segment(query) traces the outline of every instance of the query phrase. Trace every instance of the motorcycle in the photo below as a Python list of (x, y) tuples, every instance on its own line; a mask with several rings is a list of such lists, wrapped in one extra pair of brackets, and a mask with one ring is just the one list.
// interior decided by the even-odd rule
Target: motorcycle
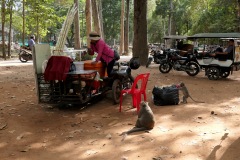
[(20, 49), (19, 55), (19, 59), (22, 63), (26, 63), (27, 61), (32, 60), (32, 52), (30, 48), (25, 46), (22, 46)]
[(200, 68), (199, 66), (195, 55), (191, 53), (188, 53), (187, 57), (183, 57), (179, 55), (179, 50), (171, 49), (170, 48), (167, 52), (166, 57), (165, 59), (161, 61), (159, 68), (159, 71), (162, 73), (168, 73), (172, 68), (177, 71), (184, 71), (190, 76), (194, 76), (198, 74), (200, 70)]
[(114, 69), (111, 75), (112, 76), (107, 79), (111, 81), (110, 86), (112, 86), (113, 100), (115, 104), (118, 104), (120, 100), (120, 95), (122, 90), (131, 88), (132, 85), (134, 81), (134, 78), (131, 73), (132, 68), (134, 70), (138, 69), (140, 65), (139, 62), (138, 58), (134, 57), (128, 62), (117, 62), (116, 61), (115, 66), (117, 66), (117, 69)]
[(161, 60), (164, 60), (162, 59), (166, 58), (165, 50), (162, 54), (161, 51), (162, 50), (156, 50), (152, 49), (146, 65), (146, 68), (148, 68), (151, 63), (154, 62), (156, 64), (160, 64)]

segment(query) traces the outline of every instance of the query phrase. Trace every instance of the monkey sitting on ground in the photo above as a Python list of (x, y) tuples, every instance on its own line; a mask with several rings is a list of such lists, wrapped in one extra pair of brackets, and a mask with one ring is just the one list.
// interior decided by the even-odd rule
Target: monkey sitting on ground
[(183, 95), (183, 99), (182, 103), (187, 103), (187, 98), (189, 98), (190, 97), (194, 102), (199, 103), (204, 103), (206, 102), (198, 101), (194, 100), (190, 95), (187, 88), (183, 82), (179, 83), (181, 84), (176, 85), (178, 89), (182, 91)]
[(153, 113), (147, 102), (142, 101), (140, 104), (140, 110), (138, 114), (138, 118), (136, 122), (135, 127), (125, 132), (123, 132), (119, 135), (121, 136), (121, 135), (123, 136), (122, 140), (123, 142), (125, 138), (126, 138), (128, 134), (135, 132), (142, 131), (148, 131), (152, 129), (153, 129), (155, 122)]

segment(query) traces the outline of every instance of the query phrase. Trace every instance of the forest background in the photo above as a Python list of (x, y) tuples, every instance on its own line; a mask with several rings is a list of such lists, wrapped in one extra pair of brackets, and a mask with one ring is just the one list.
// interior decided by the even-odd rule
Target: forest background
[[(91, 0), (97, 2), (101, 7), (99, 11), (102, 15), (102, 21), (104, 37), (105, 41), (110, 45), (119, 44), (121, 40), (121, 14), (123, 9), (129, 9), (128, 15), (124, 17), (124, 21), (128, 21), (127, 32), (129, 38), (128, 40), (130, 45), (134, 42), (134, 37), (146, 37), (148, 43), (162, 43), (164, 35), (191, 35), (196, 33), (209, 32), (238, 32), (240, 24), (240, 0), (153, 0), (148, 0), (146, 4), (146, 24), (142, 24), (147, 28), (147, 35), (145, 36), (144, 33), (138, 33), (141, 35), (134, 35), (134, 10), (136, 10), (134, 3), (142, 1), (126, 0)], [(10, 37), (5, 41), (12, 42), (19, 42), (24, 44), (30, 35), (35, 35), (37, 43), (51, 43), (52, 41), (56, 41), (69, 9), (77, 0), (2, 0), (1, 6), (1, 15), (2, 33), (3, 37)], [(79, 21), (81, 43), (83, 47), (87, 43), (86, 8), (86, 0), (78, 0), (79, 6)], [(68, 47), (74, 47), (74, 25), (72, 25), (67, 37), (67, 41)], [(14, 32), (9, 32), (10, 35), (5, 35), (5, 27)], [(126, 7), (122, 7), (123, 3), (125, 3)], [(10, 56), (11, 52), (7, 55)]]

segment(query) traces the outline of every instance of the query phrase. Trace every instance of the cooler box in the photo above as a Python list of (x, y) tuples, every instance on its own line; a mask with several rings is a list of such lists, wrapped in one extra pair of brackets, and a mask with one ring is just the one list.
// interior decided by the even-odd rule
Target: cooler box
[(103, 63), (101, 62), (97, 62), (96, 64), (92, 64), (93, 61), (91, 60), (86, 60), (88, 61), (84, 61), (84, 70), (97, 70), (100, 75), (100, 77), (104, 77), (105, 75), (105, 68)]
[(75, 64), (76, 68), (76, 70), (83, 70), (84, 68), (84, 62), (80, 61), (82, 62), (75, 62), (77, 61), (73, 62)]

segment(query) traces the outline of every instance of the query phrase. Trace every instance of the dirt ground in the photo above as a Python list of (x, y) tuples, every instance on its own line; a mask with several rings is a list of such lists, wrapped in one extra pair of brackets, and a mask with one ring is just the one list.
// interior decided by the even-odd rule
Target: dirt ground
[[(138, 73), (151, 72), (147, 87), (147, 97), (149, 104), (155, 114), (156, 123), (154, 129), (150, 133), (142, 132), (132, 134), (126, 137), (125, 141), (121, 141), (122, 137), (119, 134), (133, 127), (137, 117), (136, 110), (131, 108), (131, 96), (125, 96), (123, 102), (123, 111), (118, 113), (119, 105), (113, 104), (110, 94), (100, 101), (83, 109), (77, 107), (73, 108), (60, 109), (57, 107), (44, 104), (38, 104), (37, 99), (32, 62), (27, 62), (28, 65), (20, 66), (0, 66), (0, 159), (5, 160), (121, 160), (220, 160), (240, 160), (240, 137), (239, 139), (240, 127), (239, 117), (240, 111), (239, 107), (240, 101), (240, 72), (235, 72), (226, 79), (222, 79), (215, 81), (208, 80), (202, 72), (195, 77), (191, 77), (183, 72), (172, 71), (168, 74), (161, 74), (158, 69), (158, 66), (153, 65), (149, 68), (141, 67), (137, 70), (132, 71), (135, 77)], [(181, 81), (184, 82), (193, 98), (200, 101), (204, 101), (206, 103), (196, 103), (189, 99), (187, 104), (182, 104), (171, 106), (154, 106), (152, 99), (152, 90), (154, 85), (159, 86), (175, 84)]]

